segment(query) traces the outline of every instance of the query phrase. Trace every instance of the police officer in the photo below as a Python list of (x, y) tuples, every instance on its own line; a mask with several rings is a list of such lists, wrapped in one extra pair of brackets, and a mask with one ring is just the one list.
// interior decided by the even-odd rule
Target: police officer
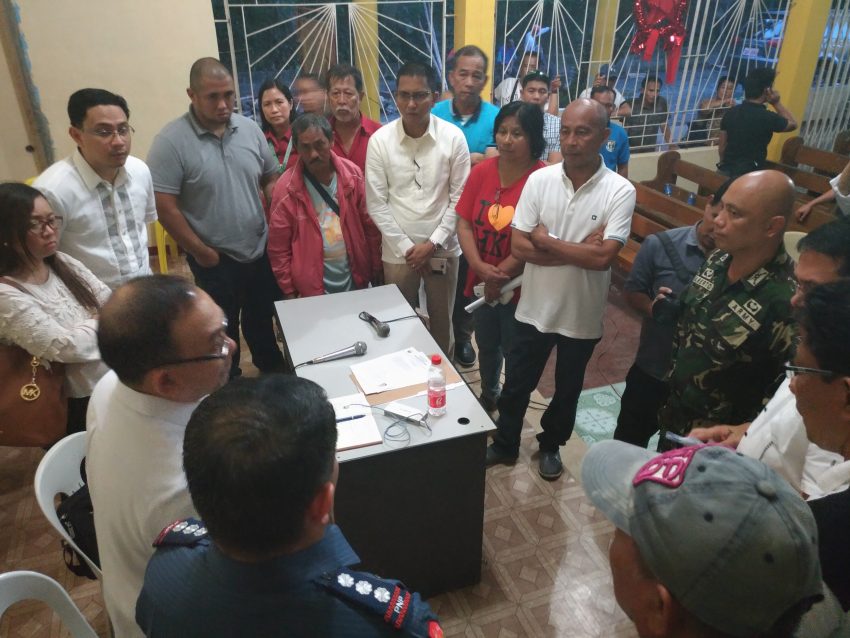
[(337, 526), (330, 523), (338, 472), (335, 454), (337, 436), (334, 411), (321, 387), (308, 380), (280, 375), (236, 380), (204, 400), (189, 420), (184, 441), (184, 467), (192, 499), (203, 521), (190, 519), (169, 525), (155, 541), (157, 550), (149, 563), (135, 618), (147, 636), (336, 636), (357, 637), (393, 635), (421, 637), (443, 636), (435, 615), (418, 594), (407, 591), (401, 583), (349, 569), (360, 561)]
[(791, 355), (794, 332), (789, 302), (795, 290), (791, 260), (783, 248), (784, 229), (791, 214), (794, 200), (794, 187), (790, 179), (780, 172), (770, 170), (750, 173), (735, 180), (722, 199), (723, 206), (715, 220), (714, 234), (717, 250), (710, 256), (681, 297), (681, 312), (674, 344), (673, 363), (667, 378), (670, 392), (667, 402), (659, 412), (659, 424), (663, 437), (665, 430), (684, 434), (694, 427), (718, 423), (739, 423), (752, 420), (780, 384), (784, 364)]

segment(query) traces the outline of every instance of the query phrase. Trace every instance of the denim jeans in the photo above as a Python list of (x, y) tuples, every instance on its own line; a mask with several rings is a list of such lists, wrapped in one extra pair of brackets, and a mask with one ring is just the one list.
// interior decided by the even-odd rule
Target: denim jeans
[(494, 401), (498, 400), (501, 390), (500, 377), (504, 358), (511, 347), (514, 339), (515, 329), (515, 319), (516, 303), (490, 305), (485, 304), (473, 313), (475, 333), (475, 338), (478, 346), (481, 386), (481, 394), (483, 398)]

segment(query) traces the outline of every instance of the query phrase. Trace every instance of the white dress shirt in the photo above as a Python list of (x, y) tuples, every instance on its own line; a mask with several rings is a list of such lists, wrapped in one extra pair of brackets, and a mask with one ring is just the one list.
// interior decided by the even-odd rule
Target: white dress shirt
[(147, 224), (156, 220), (156, 209), (151, 175), (146, 163), (130, 155), (112, 184), (100, 177), (76, 149), (72, 155), (51, 165), (34, 181), (33, 186), (42, 192), (56, 214), (65, 218), (60, 233), (59, 250), (79, 260), (99, 279), (112, 289), (135, 277), (151, 274), (149, 262)]
[(459, 256), (460, 250), (456, 234), (456, 205), (470, 170), (470, 155), (462, 131), (456, 126), (431, 115), (427, 132), (419, 138), (412, 138), (405, 133), (401, 119), (391, 122), (375, 132), (369, 140), (365, 170), (366, 197), (368, 212), (382, 233), (382, 257), (385, 262), (401, 264), (405, 262), (405, 254), (416, 244), (429, 240), (438, 247), (435, 257)]

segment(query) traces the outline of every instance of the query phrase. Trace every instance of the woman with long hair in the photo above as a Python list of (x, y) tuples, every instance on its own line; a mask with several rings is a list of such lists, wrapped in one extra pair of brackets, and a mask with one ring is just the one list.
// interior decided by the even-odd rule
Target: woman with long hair
[(511, 221), (522, 190), (530, 173), (546, 165), (537, 159), (546, 147), (543, 132), (543, 115), (539, 106), (521, 102), (512, 102), (501, 108), (495, 120), (494, 135), (500, 156), (484, 160), (472, 169), (457, 206), (457, 231), (462, 250), (469, 264), (465, 295), (471, 297), (477, 284), (483, 284), (483, 295), (488, 302), (498, 302), (493, 306), (485, 304), (474, 312), (475, 333), (479, 351), (481, 386), (481, 404), (490, 412), (495, 410), (501, 387), (500, 378), (504, 355), (512, 344), (514, 316), (519, 295), (519, 288), (506, 303), (499, 303), (501, 287), (523, 271), (524, 263), (510, 254)]
[(111, 290), (77, 260), (56, 251), (63, 217), (55, 215), (47, 201), (38, 190), (23, 183), (0, 183), (0, 343), (18, 346), (43, 362), (59, 362), (65, 364), (66, 388), (69, 399), (68, 433), (84, 430), (88, 399), (95, 384), (108, 369), (101, 361), (97, 343), (97, 316), (100, 307), (110, 295)]
[(293, 110), (293, 97), (288, 87), (276, 78), (270, 78), (261, 85), (258, 92), (258, 100), (261, 125), (272, 151), (278, 159), (281, 173), (292, 166), (297, 160), (297, 153), (291, 138), (291, 125)]

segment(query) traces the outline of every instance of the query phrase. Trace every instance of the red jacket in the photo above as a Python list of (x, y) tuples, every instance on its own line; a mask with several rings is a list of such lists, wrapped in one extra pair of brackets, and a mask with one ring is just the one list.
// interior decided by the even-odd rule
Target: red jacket
[[(296, 165), (286, 170), (276, 183), (272, 197), (268, 241), (268, 255), (280, 289), (286, 295), (312, 296), (324, 294), (323, 239), (316, 212), (305, 183), (303, 162), (299, 160)], [(381, 247), (381, 234), (368, 214), (366, 208), (364, 179), (361, 171), (355, 164), (331, 152), (331, 161), (336, 172), (340, 224), (355, 288), (366, 288), (370, 282), (378, 280), (382, 272)]]

